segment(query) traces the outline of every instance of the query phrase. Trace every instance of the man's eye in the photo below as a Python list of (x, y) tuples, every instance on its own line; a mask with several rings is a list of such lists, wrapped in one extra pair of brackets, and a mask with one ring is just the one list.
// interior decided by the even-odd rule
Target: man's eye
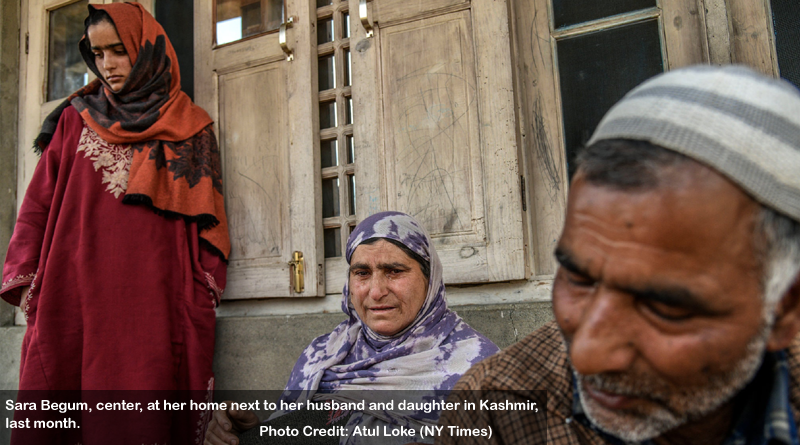
[(683, 321), (692, 317), (692, 312), (687, 309), (656, 302), (646, 302), (644, 305), (648, 311), (655, 315), (655, 316), (667, 321)]
[(566, 277), (568, 282), (573, 285), (583, 287), (590, 287), (594, 286), (596, 282), (592, 279), (583, 275), (576, 274), (571, 272), (567, 272)]
[(103, 54), (101, 53), (94, 53), (94, 57), (97, 58), (102, 58)]
[(121, 55), (119, 56), (125, 55), (128, 53), (124, 50), (116, 50), (115, 53), (117, 55)]

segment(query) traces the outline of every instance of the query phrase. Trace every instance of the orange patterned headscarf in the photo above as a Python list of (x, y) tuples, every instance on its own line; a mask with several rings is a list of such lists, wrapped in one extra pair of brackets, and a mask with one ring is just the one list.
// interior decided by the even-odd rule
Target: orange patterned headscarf
[(108, 13), (131, 60), (132, 69), (123, 87), (115, 94), (98, 70), (86, 35), (80, 43), (80, 50), (88, 67), (97, 75), (97, 79), (74, 93), (46, 119), (36, 143), (39, 150), (43, 150), (51, 138), (63, 109), (70, 104), (77, 109), (89, 127), (105, 140), (115, 144), (130, 144), (134, 150), (127, 191), (122, 203), (147, 205), (165, 216), (179, 216), (198, 223), (201, 238), (226, 260), (230, 252), (230, 243), (223, 202), (220, 155), (209, 115), (194, 103), (180, 88), (180, 75), (176, 53), (161, 25), (138, 3), (89, 4), (89, 9), (101, 9)]

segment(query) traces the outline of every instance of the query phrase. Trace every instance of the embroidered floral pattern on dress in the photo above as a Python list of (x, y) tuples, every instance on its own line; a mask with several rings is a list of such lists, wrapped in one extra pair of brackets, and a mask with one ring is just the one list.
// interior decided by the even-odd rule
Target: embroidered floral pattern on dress
[(97, 133), (84, 123), (84, 127), (82, 131), (77, 150), (85, 152), (85, 157), (93, 161), (95, 171), (102, 169), (103, 176), (101, 184), (108, 184), (106, 190), (117, 198), (127, 190), (130, 167), (133, 154), (130, 145), (111, 144), (101, 138)]
[(216, 281), (212, 275), (207, 272), (204, 272), (204, 276), (205, 276), (208, 288), (212, 291), (211, 294), (214, 298), (215, 307), (220, 304), (221, 297), (224, 291), (217, 285)]
[(28, 321), (29, 318), (30, 304), (36, 285), (35, 280), (38, 273), (38, 268), (37, 271), (33, 274), (33, 278), (31, 282), (29, 290), (25, 300), (24, 305), (21, 304), (21, 308), (22, 308), (25, 320)]
[[(211, 410), (207, 410), (200, 413), (200, 417), (197, 424), (195, 443), (199, 445), (204, 442), (205, 436), (211, 416)], [(213, 400), (214, 380), (213, 375), (208, 382), (205, 398), (205, 403), (209, 403)]]
[(19, 285), (20, 284), (27, 284), (33, 281), (35, 278), (36, 272), (30, 274), (24, 275), (18, 275), (4, 282), (0, 288), (0, 294), (11, 288)]

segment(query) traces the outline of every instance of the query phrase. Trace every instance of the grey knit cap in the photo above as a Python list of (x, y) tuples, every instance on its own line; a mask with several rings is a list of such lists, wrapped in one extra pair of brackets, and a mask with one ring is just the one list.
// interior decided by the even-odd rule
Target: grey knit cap
[(767, 77), (741, 66), (712, 67), (696, 66), (666, 73), (652, 78), (630, 92), (605, 115), (587, 145), (606, 139), (624, 139), (643, 140), (683, 154), (713, 168), (740, 186), (756, 200), (800, 222), (800, 92), (788, 82)]

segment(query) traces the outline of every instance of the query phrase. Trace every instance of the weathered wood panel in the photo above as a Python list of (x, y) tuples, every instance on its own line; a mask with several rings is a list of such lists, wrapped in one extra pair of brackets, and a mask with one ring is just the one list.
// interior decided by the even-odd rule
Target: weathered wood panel
[(731, 55), (732, 62), (748, 65), (758, 71), (768, 75), (774, 75), (774, 64), (772, 58), (772, 37), (770, 33), (769, 19), (766, 1), (740, 0), (728, 0), (727, 4), (730, 21), (731, 43)]
[(389, 166), (389, 196), (390, 206), (415, 216), (432, 236), (451, 235), (482, 236), (482, 190), (480, 177), (481, 161), (478, 136), (475, 70), (470, 34), (469, 13), (464, 12), (388, 29), (383, 35), (385, 113), (387, 158)]
[[(289, 248), (283, 244), (291, 239), (288, 232), (289, 170), (286, 148), (288, 144), (285, 63), (281, 63), (221, 76), (219, 80), (220, 114), (220, 143), (223, 156), (226, 208), (229, 222), (232, 247), (230, 259), (230, 296), (242, 298), (253, 293), (270, 291), (276, 286), (288, 288), (287, 274), (273, 277), (269, 270), (260, 270), (261, 278), (245, 271), (285, 262), (280, 259)], [(258, 93), (254, 94), (255, 86), (259, 86)]]
[[(283, 67), (272, 66), (220, 77), (221, 118), (220, 123), (220, 138), (224, 153), (225, 198), (230, 228), (232, 248), (230, 259), (236, 261), (278, 257), (283, 253), (282, 242), (286, 234), (282, 223), (287, 217), (284, 202), (288, 202), (288, 165), (285, 148), (287, 144), (286, 121), (285, 71)], [(257, 95), (252, 93), (256, 85), (262, 86)], [(259, 128), (260, 132), (253, 132), (253, 128)]]
[(420, 220), (433, 237), (443, 263), (445, 279), (448, 283), (483, 282), (526, 278), (515, 117), (507, 3), (480, 0), (471, 2), (470, 8), (452, 11), (380, 29), (381, 87), (383, 102), (384, 187), (388, 208), (408, 212)]
[[(469, 0), (372, 0), (373, 6), (374, 20), (382, 25), (386, 26), (390, 25), (394, 22), (404, 21), (414, 18), (422, 18), (429, 17), (433, 12), (447, 8), (451, 8), (470, 4)], [(351, 9), (357, 12), (359, 9)]]
[(708, 39), (706, 34), (704, 13), (702, 0), (662, 0), (661, 4), (662, 10), (662, 19), (667, 55), (667, 60), (670, 70), (685, 66), (708, 62), (709, 58)]
[(561, 124), (561, 109), (556, 90), (556, 79), (547, 1), (539, 0), (515, 2), (516, 65), (518, 70), (519, 101), (521, 110), (520, 127), (523, 158), (526, 166), (527, 213), (531, 240), (532, 270), (533, 275), (550, 275), (555, 272), (556, 266), (552, 253), (563, 226), (568, 186), (565, 153), (562, 147)]

